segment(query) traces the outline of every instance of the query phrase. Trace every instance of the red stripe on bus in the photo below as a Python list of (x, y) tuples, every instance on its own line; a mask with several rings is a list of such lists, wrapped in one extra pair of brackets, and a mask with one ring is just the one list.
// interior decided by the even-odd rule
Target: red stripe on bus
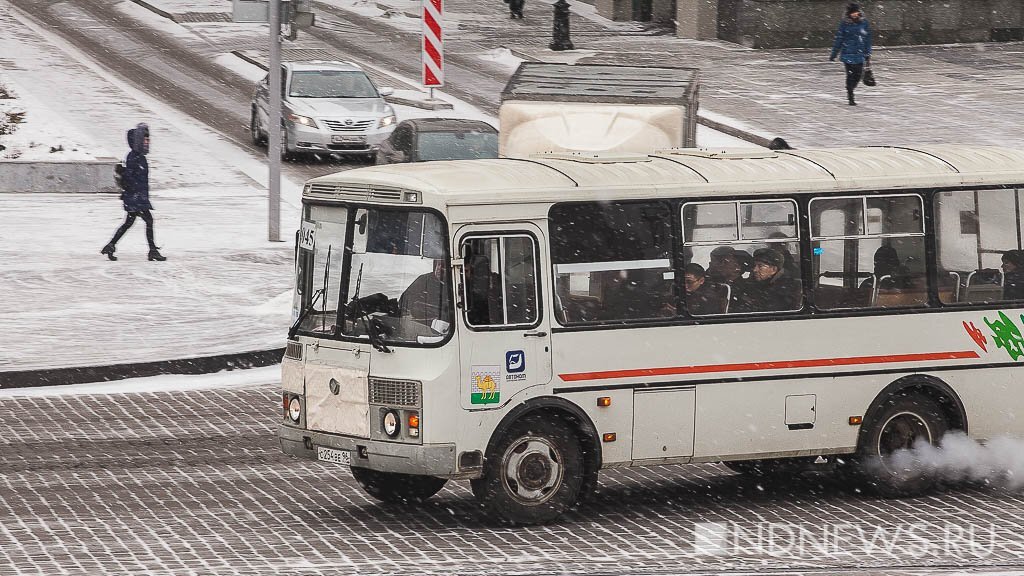
[(729, 372), (841, 366), (871, 364), (967, 359), (976, 359), (981, 357), (974, 351), (926, 353), (835, 358), (777, 361), (654, 368), (559, 374), (560, 378), (566, 382), (624, 378)]

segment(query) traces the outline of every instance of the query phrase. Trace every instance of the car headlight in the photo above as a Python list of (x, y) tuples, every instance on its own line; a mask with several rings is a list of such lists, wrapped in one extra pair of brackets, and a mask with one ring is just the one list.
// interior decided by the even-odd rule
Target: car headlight
[(297, 396), (291, 396), (288, 407), (288, 414), (290, 418), (294, 423), (298, 423), (301, 417), (301, 402)]
[(317, 124), (315, 122), (312, 118), (292, 113), (287, 114), (288, 119), (294, 123), (301, 124), (313, 128), (317, 128)]
[(392, 125), (396, 120), (396, 116), (393, 114), (388, 116), (382, 117), (379, 122), (379, 128), (383, 128)]

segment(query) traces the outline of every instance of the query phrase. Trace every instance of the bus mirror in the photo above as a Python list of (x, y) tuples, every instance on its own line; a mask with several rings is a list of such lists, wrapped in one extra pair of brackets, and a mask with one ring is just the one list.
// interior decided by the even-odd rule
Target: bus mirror
[(364, 212), (355, 222), (357, 226), (358, 233), (361, 235), (365, 235), (367, 222), (368, 213)]

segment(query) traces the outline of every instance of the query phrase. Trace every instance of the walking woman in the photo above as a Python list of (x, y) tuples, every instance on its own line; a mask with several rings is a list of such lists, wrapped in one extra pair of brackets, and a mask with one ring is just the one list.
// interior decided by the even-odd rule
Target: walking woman
[(871, 32), (867, 21), (863, 16), (860, 6), (854, 2), (846, 7), (846, 15), (839, 25), (829, 61), (835, 61), (838, 54), (845, 66), (846, 74), (846, 87), (849, 106), (856, 106), (854, 95), (854, 90), (862, 78), (866, 62), (870, 64), (872, 44)]
[(116, 243), (134, 223), (137, 217), (141, 217), (146, 225), (146, 235), (149, 248), (148, 261), (163, 261), (167, 259), (160, 254), (154, 240), (154, 222), (151, 212), (152, 206), (149, 200), (149, 170), (146, 155), (149, 150), (150, 141), (148, 124), (140, 123), (134, 128), (127, 131), (127, 138), (130, 150), (125, 161), (125, 167), (122, 177), (123, 191), (121, 197), (124, 209), (127, 214), (125, 221), (117, 230), (109, 243), (100, 252), (113, 261), (118, 260), (114, 254)]

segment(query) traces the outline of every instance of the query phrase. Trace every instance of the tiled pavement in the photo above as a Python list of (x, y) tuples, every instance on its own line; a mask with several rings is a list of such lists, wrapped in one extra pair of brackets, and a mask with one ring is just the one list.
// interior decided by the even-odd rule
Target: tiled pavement
[[(283, 457), (274, 440), (278, 401), (276, 385), (214, 391), (1, 399), (0, 404), (0, 496), (0, 574), (404, 574), (669, 574), (728, 571), (764, 572), (793, 571), (821, 573), (908, 570), (942, 571), (957, 565), (976, 570), (1024, 570), (1024, 495), (975, 486), (917, 499), (885, 501), (862, 495), (826, 474), (765, 484), (733, 474), (718, 465), (676, 466), (603, 472), (599, 494), (556, 525), (528, 528), (493, 527), (474, 504), (465, 483), (452, 483), (421, 507), (376, 504), (359, 491), (346, 469)], [(696, 524), (699, 533), (719, 538), (694, 541)]]

